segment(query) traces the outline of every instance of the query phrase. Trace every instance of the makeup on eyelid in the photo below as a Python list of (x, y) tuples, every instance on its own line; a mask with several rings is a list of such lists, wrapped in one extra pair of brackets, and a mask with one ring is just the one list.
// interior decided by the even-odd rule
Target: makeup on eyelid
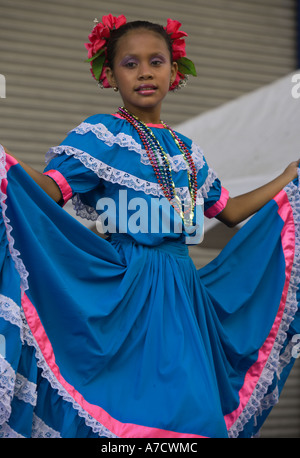
[[(120, 63), (119, 65), (121, 66), (125, 66), (129, 64), (138, 64), (140, 59), (134, 56), (126, 56)], [(167, 61), (166, 57), (160, 54), (153, 56), (149, 59), (150, 64), (156, 61), (160, 61), (162, 63), (166, 63)]]

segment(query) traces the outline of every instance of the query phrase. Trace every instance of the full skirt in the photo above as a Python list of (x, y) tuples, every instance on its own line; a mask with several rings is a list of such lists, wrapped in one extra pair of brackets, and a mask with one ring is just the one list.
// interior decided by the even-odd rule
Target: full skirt
[(46, 195), (14, 160), (2, 152), (1, 158), (0, 293), (0, 437), (69, 437), (150, 438), (251, 437), (257, 433), (272, 408), (276, 404), (285, 381), (297, 356), (297, 342), (300, 338), (299, 285), (300, 281), (299, 256), (299, 228), (300, 214), (298, 181), (292, 182), (250, 220), (233, 238), (216, 259), (198, 271), (188, 254), (187, 245), (172, 241), (153, 247), (139, 245), (125, 235), (116, 235), (109, 241), (101, 238), (75, 220)]

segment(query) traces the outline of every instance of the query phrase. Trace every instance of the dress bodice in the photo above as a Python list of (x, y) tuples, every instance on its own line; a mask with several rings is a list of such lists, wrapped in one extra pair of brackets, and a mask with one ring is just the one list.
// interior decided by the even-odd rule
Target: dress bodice
[[(44, 172), (52, 177), (60, 187), (65, 203), (71, 196), (78, 215), (95, 221), (99, 231), (103, 230), (109, 233), (127, 233), (139, 243), (150, 245), (160, 244), (164, 239), (181, 239), (186, 241), (188, 237), (195, 236), (195, 231), (187, 232), (180, 217), (164, 196), (146, 152), (134, 127), (125, 120), (113, 115), (100, 115), (92, 116), (73, 129), (59, 146), (51, 148), (47, 155), (48, 164)], [(195, 228), (202, 224), (203, 208), (207, 217), (213, 217), (223, 209), (227, 201), (228, 193), (222, 186), (214, 171), (209, 167), (201, 150), (193, 141), (179, 134), (180, 138), (190, 150), (197, 172), (198, 189), (195, 214), (193, 223)], [(188, 208), (189, 194), (187, 165), (169, 130), (162, 125), (149, 125), (168, 157), (177, 194), (183, 203), (184, 208)], [(188, 243), (195, 243), (190, 238)]]

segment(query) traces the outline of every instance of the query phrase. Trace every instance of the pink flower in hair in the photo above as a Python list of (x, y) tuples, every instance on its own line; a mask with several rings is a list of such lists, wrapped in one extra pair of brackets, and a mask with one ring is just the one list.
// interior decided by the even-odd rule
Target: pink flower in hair
[(170, 19), (167, 20), (167, 26), (164, 28), (169, 35), (172, 43), (172, 58), (174, 62), (177, 62), (178, 66), (178, 70), (175, 81), (170, 88), (170, 90), (173, 90), (185, 83), (186, 79), (189, 74), (196, 76), (196, 71), (193, 62), (186, 58), (186, 44), (184, 38), (189, 35), (185, 32), (179, 30), (182, 24), (178, 21)]
[(102, 21), (103, 25), (107, 27), (111, 30), (120, 28), (122, 25), (126, 24), (126, 17), (123, 15), (118, 16), (120, 17), (115, 17), (110, 14), (106, 16), (104, 16), (102, 17)]
[(174, 40), (188, 36), (188, 34), (182, 31), (179, 31), (179, 27), (180, 28), (182, 24), (178, 21), (170, 19), (167, 19), (167, 25), (165, 28), (167, 32), (171, 37), (171, 40)]
[(101, 23), (98, 23), (94, 28), (90, 35), (88, 36), (90, 43), (86, 43), (85, 46), (88, 51), (88, 57), (89, 59), (93, 57), (98, 51), (106, 45), (106, 41), (108, 37), (109, 39), (110, 34), (110, 30), (105, 26)]
[(109, 88), (111, 87), (107, 79), (106, 74), (106, 68), (108, 67), (104, 66), (103, 67), (102, 72), (100, 76), (99, 80), (101, 83), (104, 89), (105, 88)]
[(186, 56), (186, 52), (185, 48), (186, 44), (184, 40), (175, 40), (172, 45), (173, 54), (172, 52), (173, 61), (176, 61), (180, 59), (181, 58)]
[(115, 17), (110, 14), (107, 16), (103, 16), (102, 21), (96, 25), (91, 33), (88, 37), (91, 43), (86, 43), (85, 45), (88, 51), (88, 59), (92, 58), (101, 48), (105, 47), (107, 40), (110, 36), (111, 30), (117, 29), (126, 23), (126, 19), (124, 15), (118, 16), (120, 17)]
[(172, 56), (174, 61), (176, 61), (182, 57), (186, 56), (185, 46), (185, 42), (184, 37), (189, 36), (184, 32), (179, 30), (182, 24), (178, 21), (169, 19), (167, 21), (167, 25), (165, 29), (170, 36), (172, 43), (173, 56)]
[(88, 59), (91, 64), (91, 72), (93, 76), (97, 81), (101, 81), (103, 86), (107, 88), (110, 87), (105, 75), (106, 46), (112, 30), (117, 29), (126, 23), (126, 18), (123, 14), (118, 17), (115, 17), (110, 14), (102, 17), (102, 22), (96, 24), (89, 36), (89, 43), (85, 43), (85, 46), (88, 51)]

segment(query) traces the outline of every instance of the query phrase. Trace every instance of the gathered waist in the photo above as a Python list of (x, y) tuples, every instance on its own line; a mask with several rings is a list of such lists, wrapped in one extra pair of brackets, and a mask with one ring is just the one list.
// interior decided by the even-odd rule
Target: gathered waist
[(188, 246), (179, 240), (165, 240), (158, 245), (149, 245), (141, 244), (134, 240), (130, 235), (124, 234), (115, 233), (110, 235), (109, 239), (112, 243), (129, 244), (133, 244), (144, 247), (146, 249), (155, 250), (166, 253), (173, 256), (178, 257), (189, 257), (189, 253)]

